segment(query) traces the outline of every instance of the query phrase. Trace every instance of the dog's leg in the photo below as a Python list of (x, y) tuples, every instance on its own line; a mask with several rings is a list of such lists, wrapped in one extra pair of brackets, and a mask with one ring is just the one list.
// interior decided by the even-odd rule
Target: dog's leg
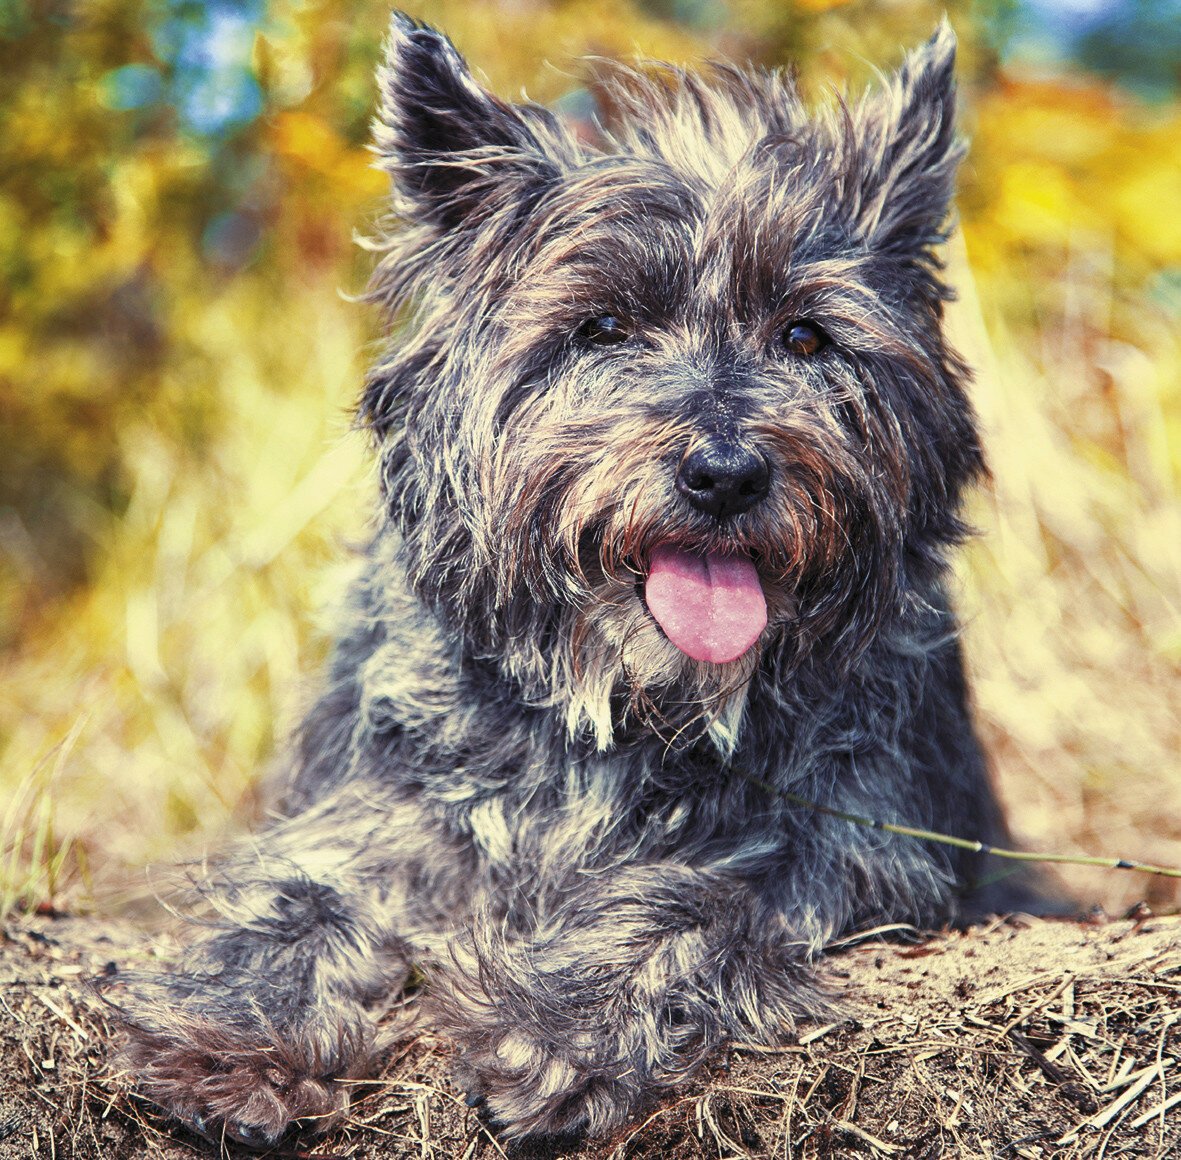
[(769, 1042), (781, 1037), (799, 1014), (823, 1012), (828, 1005), (808, 969), (809, 948), (794, 940), (779, 916), (744, 887), (723, 877), (659, 863), (583, 878), (548, 915), (543, 910), (527, 930), (511, 933), (511, 923), (476, 921), (474, 943), (455, 947), (450, 967), (429, 982), (427, 1003), (461, 1050), (455, 1078), (510, 1137), (605, 1131), (617, 1126), (652, 1096), (681, 1079), (721, 1043), (738, 1040)]
[(347, 1105), (347, 1087), (338, 1081), (359, 1073), (372, 1055), (376, 1016), (402, 988), (409, 970), (408, 941), (416, 931), (445, 924), (456, 901), (462, 853), (450, 860), (439, 857), (447, 840), (414, 805), (382, 799), (379, 789), (358, 784), (270, 831), (196, 881), (210, 912), (174, 970), (157, 974), (115, 975), (104, 988), (129, 1035), (124, 1057), (140, 1092), (201, 1133), (212, 1138), (228, 1137), (253, 1145), (274, 1144), (296, 1120), (318, 1129), (339, 1115)]

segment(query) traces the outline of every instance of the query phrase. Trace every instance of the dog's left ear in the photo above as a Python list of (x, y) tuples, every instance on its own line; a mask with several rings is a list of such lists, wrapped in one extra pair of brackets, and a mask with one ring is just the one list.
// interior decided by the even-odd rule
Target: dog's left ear
[(856, 231), (873, 249), (916, 258), (945, 238), (945, 225), (953, 193), (955, 174), (965, 149), (955, 135), (955, 86), (953, 74), (956, 49), (955, 33), (945, 18), (929, 41), (908, 54), (900, 70), (850, 112), (844, 175)]
[(384, 64), (379, 70), (380, 106), (374, 125), (374, 144), (382, 167), (389, 172), (408, 216), (452, 231), (504, 199), (513, 188), (551, 181), (558, 170), (539, 138), (552, 135), (553, 117), (536, 106), (516, 107), (498, 99), (475, 82), (463, 58), (444, 35), (396, 11), (391, 20)]

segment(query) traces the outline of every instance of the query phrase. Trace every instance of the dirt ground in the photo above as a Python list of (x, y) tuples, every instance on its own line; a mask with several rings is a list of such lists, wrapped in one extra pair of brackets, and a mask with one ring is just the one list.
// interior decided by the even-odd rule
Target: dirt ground
[[(396, 1044), (386, 1053), (379, 1081), (358, 1087), (348, 1123), (315, 1142), (273, 1150), (265, 1155), (319, 1160), (388, 1157), (430, 1160), (691, 1158), (948, 1157), (966, 1158), (1181, 1157), (1181, 918), (1139, 918), (1083, 923), (1018, 918), (916, 940), (871, 938), (835, 949), (824, 971), (845, 994), (849, 1019), (836, 1025), (801, 1025), (796, 1045), (771, 1051), (739, 1050), (613, 1139), (506, 1149), (448, 1084), (448, 1045), (426, 1035)], [(113, 1035), (100, 1003), (90, 997), (85, 980), (168, 951), (133, 927), (89, 919), (40, 917), (12, 921), (0, 930), (0, 1158), (191, 1160), (219, 1155), (217, 1148), (170, 1126), (140, 1102), (106, 1063)], [(231, 1146), (226, 1157), (251, 1155)]]

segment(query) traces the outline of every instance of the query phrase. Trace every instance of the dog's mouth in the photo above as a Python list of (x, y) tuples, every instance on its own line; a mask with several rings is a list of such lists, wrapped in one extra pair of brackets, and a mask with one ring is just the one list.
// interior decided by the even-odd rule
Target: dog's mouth
[(647, 574), (642, 583), (642, 598), (649, 612), (674, 647), (695, 660), (719, 664), (734, 661), (751, 649), (767, 625), (767, 601), (756, 566), (748, 555), (696, 551), (667, 542), (652, 549)]

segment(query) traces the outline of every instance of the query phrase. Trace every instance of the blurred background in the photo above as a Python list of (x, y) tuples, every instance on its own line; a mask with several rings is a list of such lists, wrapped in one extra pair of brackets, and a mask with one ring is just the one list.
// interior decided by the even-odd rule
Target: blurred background
[[(373, 490), (362, 438), (349, 433), (349, 414), (376, 332), (370, 311), (346, 299), (363, 287), (369, 262), (352, 240), (381, 214), (384, 184), (365, 149), (387, 0), (0, 0), (0, 908), (115, 907), (144, 892), (144, 864), (198, 854), (252, 814), (258, 776), (301, 706), (326, 647), (325, 615), (365, 527)], [(808, 91), (821, 100), (832, 84), (857, 86), (929, 34), (946, 7), (960, 36), (963, 123), (973, 147), (961, 179), (960, 232), (951, 246), (955, 337), (978, 370), (976, 394), (996, 478), (972, 503), (980, 536), (962, 557), (958, 583), (979, 717), (1018, 839), (1033, 848), (1181, 862), (1181, 0), (404, 0), (409, 12), (444, 28), (497, 92), (587, 113), (587, 55), (800, 63)], [(1139, 899), (1176, 909), (1177, 880), (1074, 869), (1063, 875), (1079, 896), (1117, 912)]]

